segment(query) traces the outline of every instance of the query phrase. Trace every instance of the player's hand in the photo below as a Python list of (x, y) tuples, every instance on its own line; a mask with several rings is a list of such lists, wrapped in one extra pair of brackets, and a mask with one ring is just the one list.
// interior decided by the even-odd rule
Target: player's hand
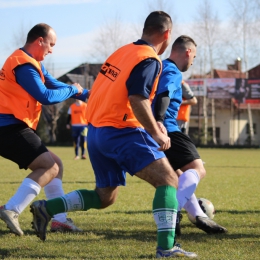
[(91, 94), (91, 90), (92, 89), (88, 90), (87, 98), (89, 98)]
[(77, 97), (78, 96), (82, 94), (84, 89), (83, 89), (79, 83), (73, 83), (72, 85), (76, 87), (78, 91)]
[(171, 146), (171, 142), (170, 138), (166, 135), (162, 133), (160, 133), (156, 135), (152, 135), (153, 139), (161, 146), (157, 149), (160, 151), (164, 151), (170, 148)]
[(157, 120), (157, 124), (160, 130), (163, 134), (167, 135), (167, 131), (165, 127), (162, 122), (158, 121)]
[(70, 125), (68, 123), (66, 126), (67, 129), (70, 129)]

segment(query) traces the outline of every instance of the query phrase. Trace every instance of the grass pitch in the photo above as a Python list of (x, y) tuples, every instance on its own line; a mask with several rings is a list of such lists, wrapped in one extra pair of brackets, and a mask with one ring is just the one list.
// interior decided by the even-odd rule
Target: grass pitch
[[(147, 259), (155, 259), (156, 235), (156, 228), (151, 211), (152, 201), (154, 194), (154, 188), (135, 177), (127, 176), (127, 187), (121, 187), (117, 203), (102, 211), (92, 210), (85, 212), (79, 212), (69, 213), (69, 215), (79, 227), (84, 229), (83, 233), (72, 234), (48, 233), (46, 242), (42, 242), (35, 236), (30, 224), (32, 217), (28, 207), (22, 214), (19, 219), (21, 227), (25, 234), (22, 238), (10, 233), (2, 221), (0, 223), (0, 259)], [(198, 149), (205, 164), (207, 175), (200, 183), (196, 192), (197, 197), (203, 197), (209, 199), (215, 205), (216, 213), (214, 220), (228, 229), (229, 233), (218, 235), (208, 235), (190, 223), (185, 213), (181, 223), (182, 229), (182, 236), (178, 240), (184, 249), (196, 252), (201, 260), (245, 260), (260, 259), (260, 202), (259, 195), (260, 173), (260, 150), (256, 149)], [(73, 161), (74, 153), (72, 147), (51, 147), (50, 149), (62, 159), (64, 164), (64, 189), (66, 193), (73, 190), (82, 188), (93, 189), (95, 185), (91, 166), (89, 160)], [(19, 170), (15, 164), (0, 157), (1, 176), (0, 183), (0, 205), (6, 203), (16, 190), (29, 171)], [(45, 198), (43, 190), (37, 199)]]

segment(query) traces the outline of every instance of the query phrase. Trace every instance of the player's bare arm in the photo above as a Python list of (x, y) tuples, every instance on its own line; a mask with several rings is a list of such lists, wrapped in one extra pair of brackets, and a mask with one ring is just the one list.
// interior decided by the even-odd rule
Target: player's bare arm
[(144, 97), (140, 95), (131, 95), (130, 97), (129, 95), (129, 100), (134, 113), (138, 121), (140, 122), (147, 132), (151, 134), (153, 138), (160, 146), (159, 150), (165, 151), (171, 147), (170, 138), (166, 135), (162, 133), (157, 124), (152, 113), (150, 101)]
[(187, 100), (183, 100), (182, 103), (184, 105), (196, 105), (197, 103), (197, 98), (195, 97), (192, 98)]

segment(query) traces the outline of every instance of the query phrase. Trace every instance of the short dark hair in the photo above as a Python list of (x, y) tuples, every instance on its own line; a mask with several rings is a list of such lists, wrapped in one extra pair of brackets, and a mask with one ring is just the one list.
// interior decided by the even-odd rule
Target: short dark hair
[(26, 43), (31, 43), (35, 41), (36, 39), (40, 37), (45, 38), (48, 34), (50, 29), (53, 29), (50, 26), (44, 23), (40, 23), (36, 25), (28, 32), (27, 37)]
[(196, 47), (197, 45), (195, 41), (190, 37), (186, 35), (182, 35), (178, 37), (174, 42), (172, 46), (172, 50), (180, 51), (184, 51), (188, 48), (189, 48), (191, 44), (195, 46)]
[(172, 20), (170, 16), (166, 13), (162, 11), (155, 11), (151, 13), (150, 13), (146, 19), (144, 24), (143, 33), (143, 34), (147, 35), (151, 35), (157, 33), (162, 33), (169, 29), (171, 29), (172, 25)]

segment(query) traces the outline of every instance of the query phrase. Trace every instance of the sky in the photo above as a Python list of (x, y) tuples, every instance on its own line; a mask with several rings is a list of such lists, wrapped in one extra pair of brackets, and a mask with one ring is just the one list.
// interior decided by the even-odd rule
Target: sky
[[(43, 22), (48, 24), (56, 31), (57, 37), (57, 41), (52, 54), (48, 55), (43, 64), (48, 64), (48, 69), (50, 73), (57, 77), (85, 62), (92, 63), (97, 63), (93, 57), (95, 57), (93, 46), (100, 32), (100, 28), (116, 17), (120, 17), (120, 20), (125, 28), (125, 33), (127, 33), (129, 28), (137, 23), (141, 29), (145, 18), (149, 13), (149, 6), (159, 7), (162, 2), (165, 4), (167, 10), (171, 10), (174, 23), (178, 23), (179, 27), (179, 33), (185, 34), (185, 29), (194, 17), (197, 9), (202, 0), (125, 0), (40, 0), (0, 0), (0, 21), (1, 27), (0, 50), (0, 68), (6, 59), (15, 49), (24, 45), (25, 38), (28, 32), (35, 24)], [(222, 19), (225, 19), (227, 4), (227, 0), (212, 1), (212, 4)], [(138, 40), (135, 37), (132, 41)]]

